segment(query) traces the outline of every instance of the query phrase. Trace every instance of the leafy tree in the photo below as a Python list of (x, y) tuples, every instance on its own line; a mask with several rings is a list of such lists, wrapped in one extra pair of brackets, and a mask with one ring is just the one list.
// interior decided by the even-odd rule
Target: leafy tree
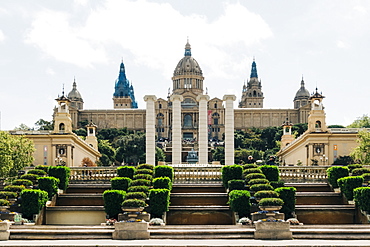
[(145, 133), (139, 132), (135, 133), (124, 136), (119, 137), (113, 144), (114, 147), (117, 147), (116, 158), (117, 161), (136, 164), (145, 162)]
[(114, 148), (111, 145), (108, 140), (99, 140), (98, 145), (98, 149), (102, 156), (100, 159), (101, 164), (104, 166), (108, 166), (112, 165), (115, 161), (116, 152)]
[(345, 126), (341, 125), (329, 125), (328, 128), (347, 128)]
[(87, 135), (87, 130), (84, 128), (80, 128), (76, 130), (73, 130), (74, 133), (81, 137), (86, 137)]
[(339, 156), (333, 163), (333, 165), (340, 165), (345, 166), (350, 164), (354, 164), (355, 163), (352, 157), (350, 156)]
[(165, 161), (166, 157), (164, 152), (161, 148), (157, 147), (156, 148), (155, 152), (156, 150), (155, 159), (156, 163), (158, 163), (158, 161)]
[(212, 159), (215, 161), (220, 161), (221, 164), (225, 164), (225, 154), (224, 147), (218, 147), (216, 148), (211, 150), (212, 154)]
[(88, 157), (84, 157), (81, 162), (81, 163), (82, 166), (93, 167), (97, 165)]
[(303, 134), (308, 128), (308, 124), (306, 123), (299, 123), (292, 126), (292, 130), (293, 136), (294, 134), (296, 138)]
[(54, 125), (53, 121), (47, 121), (43, 119), (39, 119), (35, 124), (37, 130), (52, 130), (54, 129)]
[(109, 129), (102, 129), (98, 131), (97, 138), (101, 140), (107, 140), (112, 143), (114, 140), (126, 135), (134, 133), (132, 131), (128, 131), (127, 128), (123, 128), (119, 129), (115, 128), (111, 128)]
[(370, 117), (367, 115), (363, 115), (362, 117), (358, 117), (357, 120), (356, 120), (351, 124), (346, 127), (349, 128), (370, 128)]
[(23, 131), (33, 130), (30, 128), (30, 127), (23, 123), (22, 122), (19, 126), (14, 128), (14, 130)]
[(366, 131), (361, 131), (358, 133), (358, 137), (357, 142), (360, 144), (355, 148), (354, 148), (350, 155), (354, 160), (358, 160), (361, 164), (370, 164), (370, 132)]

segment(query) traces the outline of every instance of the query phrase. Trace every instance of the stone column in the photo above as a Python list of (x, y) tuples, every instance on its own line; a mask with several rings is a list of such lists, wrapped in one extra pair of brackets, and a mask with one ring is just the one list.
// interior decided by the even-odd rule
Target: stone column
[(225, 165), (233, 165), (234, 163), (234, 114), (233, 103), (236, 99), (236, 95), (224, 95), (223, 100), (224, 102), (225, 100), (225, 138), (224, 142), (225, 150)]
[(207, 95), (199, 95), (197, 96), (197, 100), (199, 103), (199, 119), (198, 123), (199, 127), (198, 132), (199, 134), (198, 139), (199, 153), (198, 151), (199, 160), (199, 164), (208, 164), (208, 133), (207, 108), (207, 101), (208, 103), (210, 97)]
[(172, 102), (172, 164), (181, 164), (182, 156), (182, 138), (181, 133), (182, 135), (181, 122), (181, 101), (183, 101), (183, 96), (179, 95), (173, 95), (169, 98)]
[(147, 164), (156, 165), (155, 162), (155, 101), (157, 100), (156, 96), (152, 95), (146, 95), (144, 96), (144, 100), (146, 103), (146, 162)]

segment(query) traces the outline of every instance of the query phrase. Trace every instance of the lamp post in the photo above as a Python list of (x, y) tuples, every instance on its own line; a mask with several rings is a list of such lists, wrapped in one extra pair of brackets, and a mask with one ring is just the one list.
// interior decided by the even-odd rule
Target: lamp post
[(59, 166), (60, 166), (62, 161), (63, 161), (59, 154), (58, 154), (57, 158), (55, 160), (56, 165)]

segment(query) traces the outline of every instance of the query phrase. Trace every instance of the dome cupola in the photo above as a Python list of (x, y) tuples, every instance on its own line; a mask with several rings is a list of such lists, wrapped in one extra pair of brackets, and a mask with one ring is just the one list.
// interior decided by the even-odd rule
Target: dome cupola
[(203, 76), (202, 71), (198, 63), (191, 55), (191, 47), (188, 41), (185, 47), (185, 52), (184, 56), (178, 63), (174, 71), (174, 76), (183, 75), (198, 75)]
[(73, 86), (72, 90), (69, 92), (67, 96), (68, 98), (71, 102), (71, 106), (72, 108), (83, 109), (83, 102), (84, 104), (82, 97), (80, 93), (77, 89), (77, 85), (75, 80), (74, 78)]
[(310, 97), (310, 95), (309, 91), (305, 88), (305, 84), (303, 78), (303, 76), (301, 81), (301, 85), (300, 89), (297, 92), (294, 99), (294, 108), (297, 109), (308, 104), (308, 101)]

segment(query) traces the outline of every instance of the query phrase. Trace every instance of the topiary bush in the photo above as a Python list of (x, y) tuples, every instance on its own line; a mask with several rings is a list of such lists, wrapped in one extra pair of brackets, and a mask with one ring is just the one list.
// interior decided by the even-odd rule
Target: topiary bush
[(269, 181), (278, 181), (280, 180), (279, 169), (277, 166), (273, 165), (263, 165), (259, 167), (262, 171), (262, 172), (266, 177)]
[(136, 179), (138, 180), (133, 180), (131, 181), (131, 185), (129, 186), (149, 186), (147, 187), (151, 186), (151, 182), (150, 180), (140, 179)]
[(40, 190), (29, 189), (25, 189), (20, 193), (21, 199), (22, 216), (25, 218), (29, 219), (33, 219), (33, 215), (35, 214), (39, 214), (39, 213), (42, 208), (46, 203), (48, 199), (48, 194), (46, 191)]
[(51, 199), (56, 193), (57, 195), (58, 189), (59, 179), (58, 179), (54, 177), (40, 177), (38, 181), (38, 185), (40, 190), (46, 191), (48, 194), (48, 198)]
[(296, 188), (292, 187), (281, 187), (274, 190), (279, 194), (279, 198), (283, 200), (284, 202), (284, 204), (280, 212), (284, 213), (286, 216), (286, 218), (291, 218), (292, 215), (295, 210), (296, 198)]
[(250, 168), (248, 169), (244, 169), (243, 172), (243, 176), (245, 179), (247, 175), (250, 174), (256, 173), (263, 174), (261, 169), (257, 168)]
[(67, 190), (69, 182), (70, 174), (70, 168), (65, 166), (50, 166), (49, 170), (48, 171), (49, 176), (54, 177), (59, 179), (59, 186), (58, 184), (59, 189), (63, 190), (63, 191)]
[(160, 166), (155, 166), (154, 171), (154, 176), (155, 178), (162, 177), (169, 177), (173, 182), (174, 176), (174, 171), (173, 167), (165, 165), (158, 165)]
[(245, 181), (241, 179), (240, 180), (236, 179), (233, 179), (228, 181), (228, 185), (229, 191), (238, 190), (245, 190)]
[(38, 165), (34, 168), (40, 170), (43, 170), (47, 173), (50, 166), (46, 165)]
[(149, 198), (150, 212), (152, 217), (156, 217), (161, 218), (164, 212), (167, 212), (169, 208), (170, 200), (170, 190), (166, 189), (151, 189), (149, 192)]
[(140, 179), (151, 180), (149, 181), (153, 180), (153, 176), (148, 174), (138, 174), (133, 176), (133, 180)]
[(258, 168), (258, 165), (254, 164), (244, 164), (246, 165), (242, 165), (243, 169), (243, 170), (253, 168)]
[(228, 185), (228, 181), (235, 179), (242, 179), (242, 175), (243, 171), (242, 166), (238, 165), (226, 165), (221, 168), (222, 178), (223, 185), (226, 189)]
[(337, 181), (342, 193), (344, 194), (348, 201), (349, 200), (353, 200), (353, 191), (355, 188), (362, 187), (363, 182), (364, 180), (362, 176), (347, 176), (349, 177), (344, 177), (337, 180), (339, 181)]
[(10, 206), (10, 202), (6, 199), (0, 199), (0, 206)]
[(360, 209), (365, 211), (370, 212), (370, 187), (361, 187), (354, 189), (354, 200), (356, 204)]
[(370, 173), (370, 168), (355, 168), (357, 169), (353, 169), (351, 173), (353, 177), (354, 176), (361, 176), (361, 175), (366, 173)]
[(148, 164), (141, 164), (137, 166), (137, 169), (147, 169), (154, 170), (154, 165)]
[(47, 172), (43, 170), (39, 169), (33, 169), (31, 170), (30, 170), (26, 173), (29, 174), (35, 174), (40, 176), (44, 176), (47, 175)]
[(271, 198), (279, 198), (279, 194), (277, 192), (270, 190), (266, 190), (268, 191), (259, 191), (254, 194), (254, 196), (256, 199)]
[(348, 168), (350, 173), (355, 169), (359, 168), (363, 168), (364, 167), (360, 164), (349, 164), (351, 165), (347, 165), (347, 169)]
[(11, 199), (15, 199), (19, 196), (18, 195), (16, 192), (6, 191), (0, 191), (0, 199), (6, 199), (6, 200)]
[(131, 179), (133, 179), (133, 177), (136, 171), (135, 167), (131, 166), (122, 166), (117, 168), (117, 173), (119, 177), (127, 177)]
[(118, 214), (122, 212), (121, 205), (125, 198), (126, 194), (126, 192), (122, 190), (105, 190), (103, 194), (104, 204), (104, 208), (107, 215), (109, 215), (109, 218), (113, 218), (118, 219)]
[(282, 199), (278, 198), (264, 198), (259, 201), (258, 206), (282, 206), (284, 205), (284, 201)]
[(268, 184), (255, 184), (251, 186), (250, 185), (250, 190), (255, 192), (265, 190), (274, 190), (272, 186)]
[(278, 181), (270, 181), (270, 185), (275, 189), (280, 187), (284, 187), (285, 185), (284, 181), (280, 180)]
[(23, 174), (25, 175), (21, 175), (20, 179), (25, 179), (30, 180), (34, 183), (32, 184), (37, 184), (37, 181), (40, 176), (35, 174)]
[(129, 192), (127, 193), (126, 194), (125, 200), (126, 199), (136, 199), (145, 201), (147, 199), (147, 195), (143, 192)]
[(171, 191), (172, 189), (172, 183), (170, 178), (168, 177), (158, 177), (153, 180), (153, 188), (156, 189), (167, 189)]
[(248, 182), (249, 180), (256, 179), (266, 179), (266, 176), (262, 173), (250, 173), (245, 176), (245, 180)]
[(349, 170), (347, 167), (341, 166), (332, 166), (326, 170), (329, 184), (334, 188), (338, 188), (339, 186), (337, 182), (338, 179), (340, 178), (349, 176)]
[(250, 186), (256, 184), (269, 184), (269, 180), (265, 179), (251, 179), (248, 183)]
[(26, 187), (32, 186), (33, 184), (34, 183), (30, 180), (26, 179), (17, 179), (13, 181), (12, 184), (13, 185), (24, 185)]
[(127, 177), (115, 177), (110, 180), (111, 182), (111, 190), (120, 190), (127, 191), (131, 184), (131, 179)]
[(135, 173), (136, 174), (148, 174), (153, 176), (154, 172), (152, 169), (137, 169)]
[(145, 207), (147, 206), (145, 202), (146, 201), (135, 199), (125, 199), (122, 204), (121, 206), (124, 208), (130, 208), (135, 207), (133, 208)]
[(370, 180), (370, 173), (365, 173), (361, 175), (364, 179), (364, 182), (369, 182)]
[(235, 212), (237, 212), (240, 218), (243, 217), (248, 217), (250, 213), (250, 209), (251, 205), (250, 200), (250, 195), (249, 191), (245, 190), (232, 190), (229, 194), (229, 199), (228, 204), (230, 205), (230, 209)]
[(7, 185), (9, 186), (5, 186), (4, 189), (6, 191), (16, 192), (19, 193), (26, 188), (25, 187), (24, 185)]
[(130, 186), (127, 190), (127, 192), (142, 192), (146, 193), (147, 196), (149, 192), (149, 187), (145, 186)]

